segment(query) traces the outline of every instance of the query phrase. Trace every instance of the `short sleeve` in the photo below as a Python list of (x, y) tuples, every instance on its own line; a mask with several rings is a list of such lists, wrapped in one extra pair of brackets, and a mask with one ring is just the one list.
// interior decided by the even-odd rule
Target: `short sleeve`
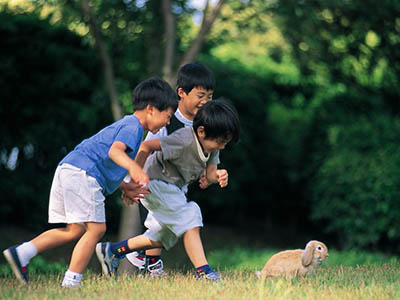
[(219, 153), (220, 151), (218, 150), (213, 152), (210, 155), (210, 157), (207, 163), (208, 165), (213, 164), (218, 165), (220, 162), (219, 157)]
[(123, 143), (134, 152), (137, 152), (141, 143), (143, 137), (143, 133), (141, 129), (136, 126), (132, 126), (124, 125), (122, 126), (121, 126), (116, 135), (114, 139), (114, 141), (119, 141)]

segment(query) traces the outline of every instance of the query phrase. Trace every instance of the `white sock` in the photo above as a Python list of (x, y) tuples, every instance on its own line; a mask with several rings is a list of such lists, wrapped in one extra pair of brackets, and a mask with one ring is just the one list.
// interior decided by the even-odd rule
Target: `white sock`
[(28, 265), (31, 258), (32, 258), (37, 254), (37, 250), (33, 243), (31, 242), (25, 242), (16, 248), (17, 253), (22, 267), (24, 267)]
[(63, 281), (61, 285), (63, 287), (71, 287), (80, 286), (80, 283), (83, 276), (82, 274), (71, 271), (68, 269), (65, 274)]

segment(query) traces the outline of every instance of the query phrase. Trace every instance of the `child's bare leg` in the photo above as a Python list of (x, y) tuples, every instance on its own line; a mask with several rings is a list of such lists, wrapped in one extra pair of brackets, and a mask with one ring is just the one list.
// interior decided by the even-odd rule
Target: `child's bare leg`
[(26, 270), (26, 267), (29, 263), (31, 259), (39, 253), (56, 247), (78, 239), (83, 234), (85, 230), (83, 226), (78, 224), (69, 224), (64, 228), (52, 229), (44, 232), (30, 241), (24, 243), (17, 246), (13, 246), (3, 251), (3, 252), (15, 275), (22, 283), (27, 284), (28, 282), (28, 274)]
[(205, 254), (200, 235), (200, 227), (196, 227), (185, 232), (183, 240), (184, 242), (185, 249), (189, 258), (196, 269), (197, 268), (208, 264)]
[(145, 252), (147, 256), (160, 256), (162, 252), (162, 249), (160, 248), (156, 248), (152, 249), (146, 250), (146, 252)]
[(72, 255), (69, 267), (69, 270), (76, 273), (82, 274), (84, 270), (89, 262), (97, 243), (103, 236), (106, 230), (106, 224), (104, 223), (89, 222), (85, 223), (86, 227), (86, 231), (75, 246)]
[(80, 224), (67, 224), (65, 228), (61, 228), (51, 229), (42, 233), (38, 236), (31, 240), (36, 248), (38, 253), (45, 251), (76, 240), (80, 238), (85, 231), (84, 225)]
[[(162, 247), (162, 243), (158, 241), (153, 241), (149, 239), (143, 235), (139, 235), (128, 240), (128, 246), (131, 251), (137, 251), (151, 249), (157, 248), (161, 248)], [(155, 250), (160, 250), (161, 253), (161, 249), (157, 249)]]
[(204, 251), (200, 236), (200, 227), (196, 227), (189, 230), (185, 232), (184, 237), (184, 243), (185, 249), (189, 258), (196, 269), (196, 278), (199, 279), (216, 280), (220, 280), (221, 276), (216, 272), (212, 270), (207, 261)]

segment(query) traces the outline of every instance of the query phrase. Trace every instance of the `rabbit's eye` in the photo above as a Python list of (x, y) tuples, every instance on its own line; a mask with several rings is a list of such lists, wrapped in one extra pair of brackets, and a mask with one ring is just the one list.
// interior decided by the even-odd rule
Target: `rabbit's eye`
[(321, 251), (322, 249), (321, 245), (320, 247), (319, 245), (317, 248), (318, 251)]

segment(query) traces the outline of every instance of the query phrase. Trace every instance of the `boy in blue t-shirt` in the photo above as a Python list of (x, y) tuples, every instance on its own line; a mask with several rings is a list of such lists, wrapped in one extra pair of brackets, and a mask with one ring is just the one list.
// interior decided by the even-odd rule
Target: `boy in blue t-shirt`
[(3, 252), (15, 275), (22, 283), (27, 284), (28, 280), (27, 266), (31, 258), (37, 254), (72, 241), (78, 240), (73, 251), (69, 267), (65, 274), (62, 284), (63, 287), (80, 286), (82, 275), (94, 251), (96, 245), (106, 231), (106, 225), (104, 204), (105, 196), (114, 192), (120, 185), (124, 177), (128, 174), (134, 182), (145, 185), (149, 184), (149, 177), (134, 160), (143, 138), (143, 131), (147, 130), (154, 133), (169, 123), (171, 117), (177, 108), (178, 100), (172, 88), (164, 80), (157, 78), (151, 78), (140, 83), (133, 91), (132, 102), (134, 111), (133, 115), (128, 115), (105, 128), (93, 136), (83, 141), (59, 163), (55, 173), (50, 193), (49, 210), (49, 223), (67, 223), (66, 227), (52, 229), (44, 232), (30, 241), (7, 249)]

